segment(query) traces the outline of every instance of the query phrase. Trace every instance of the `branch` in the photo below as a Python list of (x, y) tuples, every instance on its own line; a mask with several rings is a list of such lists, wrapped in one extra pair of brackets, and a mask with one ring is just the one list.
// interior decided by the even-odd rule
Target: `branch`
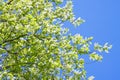
[(12, 53), (9, 49), (8, 51), (5, 47), (1, 49), (4, 49), (7, 53), (12, 54), (19, 54), (16, 52)]
[(0, 22), (7, 22), (7, 20), (5, 19), (0, 19)]
[(13, 0), (11, 0), (6, 4), (9, 5), (11, 4)]
[(15, 38), (3, 41), (3, 43), (10, 42), (18, 39), (27, 35), (28, 34), (24, 34), (22, 35), (21, 35)]
[(21, 35), (15, 38), (3, 41), (4, 42), (0, 43), (0, 46), (5, 43), (8, 42), (10, 42), (18, 39), (27, 35), (28, 34), (24, 34), (22, 35)]
[(3, 67), (7, 69), (14, 66), (22, 65), (25, 65), (30, 64), (31, 65), (36, 64), (38, 63), (29, 62), (25, 63), (22, 63), (14, 64), (6, 66)]

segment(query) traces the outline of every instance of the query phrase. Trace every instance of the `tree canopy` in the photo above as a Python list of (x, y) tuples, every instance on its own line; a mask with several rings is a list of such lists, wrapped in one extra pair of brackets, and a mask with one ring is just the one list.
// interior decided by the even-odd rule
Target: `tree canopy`
[[(73, 7), (72, 0), (65, 0), (67, 1), (59, 0), (0, 0), (0, 56), (1, 54), (0, 79), (3, 80), (56, 80), (61, 79), (74, 80), (87, 79), (86, 75), (86, 71), (84, 65), (86, 63), (84, 58), (81, 57), (84, 55), (88, 55), (88, 57), (87, 58), (93, 61), (100, 61), (102, 60), (102, 56), (99, 52), (107, 52), (108, 54), (108, 50), (112, 47), (106, 43), (102, 46), (95, 42), (92, 46), (92, 41), (93, 37), (90, 37), (86, 38), (78, 34), (73, 35), (68, 33), (69, 29), (64, 27), (63, 25), (67, 20), (75, 26), (79, 26), (80, 24), (84, 22), (84, 20), (80, 18), (75, 18), (75, 16), (73, 12)], [(88, 80), (92, 80), (94, 78), (89, 76)]]

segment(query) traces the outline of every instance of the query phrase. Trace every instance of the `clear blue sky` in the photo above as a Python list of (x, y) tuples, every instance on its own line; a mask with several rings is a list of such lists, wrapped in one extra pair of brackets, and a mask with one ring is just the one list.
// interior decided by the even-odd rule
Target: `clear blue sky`
[[(120, 45), (120, 25), (120, 0), (73, 0), (74, 8), (74, 12), (76, 16), (77, 17), (81, 16), (80, 17), (86, 20), (87, 21), (80, 26), (81, 27), (75, 28), (71, 26), (70, 29), (73, 34), (78, 33), (79, 33), (84, 36), (93, 36), (94, 38), (93, 42), (98, 42), (102, 44), (106, 42), (108, 42), (113, 45), (113, 47), (109, 54), (104, 54), (104, 57), (102, 63), (95, 63), (86, 65), (87, 73), (89, 77), (89, 75), (93, 75), (95, 76), (95, 80), (120, 80)], [(69, 25), (71, 24), (66, 24)]]

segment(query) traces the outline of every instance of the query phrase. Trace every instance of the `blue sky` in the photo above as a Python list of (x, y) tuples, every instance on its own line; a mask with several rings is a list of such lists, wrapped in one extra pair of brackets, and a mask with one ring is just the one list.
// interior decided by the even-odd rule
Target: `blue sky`
[(72, 27), (70, 24), (66, 24), (71, 26), (70, 27), (70, 32), (71, 30), (72, 34), (79, 33), (84, 36), (90, 37), (88, 36), (93, 36), (94, 38), (93, 42), (98, 42), (102, 44), (106, 42), (108, 42), (113, 45), (113, 48), (111, 49), (109, 54), (104, 54), (103, 57), (104, 57), (102, 62), (96, 63), (94, 63), (86, 65), (86, 68), (88, 76), (93, 75), (95, 76), (95, 80), (119, 80), (120, 72), (120, 53), (120, 41), (120, 22), (119, 23), (120, 15), (120, 0), (73, 0), (74, 10), (74, 14), (75, 12), (76, 17), (80, 17), (84, 19), (86, 22), (81, 25), (79, 25), (81, 26), (76, 28)]

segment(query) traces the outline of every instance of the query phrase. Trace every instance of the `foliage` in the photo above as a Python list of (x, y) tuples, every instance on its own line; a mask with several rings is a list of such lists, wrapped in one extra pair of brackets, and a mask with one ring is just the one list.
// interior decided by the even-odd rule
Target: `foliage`
[[(102, 46), (97, 43), (95, 43), (94, 48), (91, 43), (93, 37), (84, 38), (84, 37), (79, 34), (75, 34), (75, 35), (68, 34), (68, 28), (63, 28), (62, 24), (67, 21), (71, 22), (74, 26), (79, 26), (82, 22), (83, 24), (84, 20), (80, 18), (75, 18), (75, 16), (73, 13), (72, 5), (72, 1), (70, 0), (65, 1), (61, 0), (11, 0), (3, 1), (5, 0), (0, 0), (0, 52), (2, 60), (2, 62), (0, 70), (0, 79), (4, 80), (38, 80), (43, 79), (41, 80), (46, 80), (50, 79), (51, 80), (64, 79), (73, 80), (84, 79), (86, 80), (86, 72), (84, 67), (85, 61), (81, 56), (84, 55), (88, 55), (88, 58), (95, 61), (101, 61), (103, 57), (99, 54), (97, 54), (97, 51), (101, 52), (105, 51), (106, 53), (111, 47), (111, 45), (106, 44)], [(93, 76), (87, 79), (92, 80)], [(62, 4), (65, 3), (62, 7), (61, 3)], [(93, 50), (91, 50), (91, 47), (93, 47)]]

